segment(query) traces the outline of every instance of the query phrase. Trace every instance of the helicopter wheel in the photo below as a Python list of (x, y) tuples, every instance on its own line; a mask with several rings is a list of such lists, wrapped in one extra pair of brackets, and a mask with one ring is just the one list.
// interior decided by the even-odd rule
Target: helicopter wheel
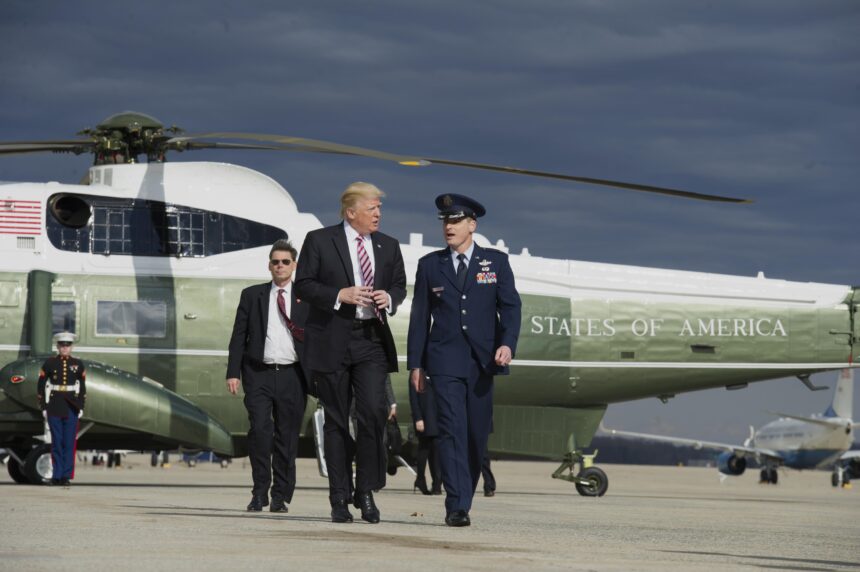
[[(23, 463), (19, 463), (15, 458), (10, 455), (6, 462), (8, 472), (13, 481), (19, 484), (30, 484), (30, 481), (25, 474), (23, 468)], [(20, 457), (25, 457), (22, 451), (16, 450), (16, 454)]]
[(838, 487), (840, 484), (840, 479), (837, 470), (834, 470), (831, 475), (831, 481), (832, 487)]
[(42, 444), (33, 448), (26, 456), (24, 462), (23, 472), (31, 484), (44, 485), (50, 482), (53, 472), (53, 468), (51, 456), (51, 444)]
[(576, 483), (575, 486), (579, 494), (583, 496), (596, 497), (601, 497), (608, 491), (608, 477), (604, 471), (596, 467), (588, 467), (580, 472), (576, 477), (587, 480), (588, 484)]

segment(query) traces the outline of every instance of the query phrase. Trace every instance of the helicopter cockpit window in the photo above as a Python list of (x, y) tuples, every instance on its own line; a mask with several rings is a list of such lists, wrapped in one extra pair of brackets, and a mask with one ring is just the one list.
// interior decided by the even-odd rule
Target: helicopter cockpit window
[(162, 301), (105, 301), (101, 300), (97, 302), (96, 335), (151, 337), (156, 338), (165, 338), (167, 331), (167, 304)]
[(47, 225), (48, 237), (56, 248), (67, 251), (109, 255), (131, 255), (165, 257), (202, 257), (269, 245), (281, 238), (287, 238), (287, 233), (276, 227), (245, 219), (210, 211), (155, 201), (89, 196), (76, 197), (92, 208), (92, 215), (81, 228), (72, 228), (56, 217), (48, 217)]

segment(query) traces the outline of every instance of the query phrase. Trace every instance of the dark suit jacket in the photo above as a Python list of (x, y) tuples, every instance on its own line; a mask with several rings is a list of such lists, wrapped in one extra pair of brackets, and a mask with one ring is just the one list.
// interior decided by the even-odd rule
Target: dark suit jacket
[(508, 367), (498, 367), (494, 361), (496, 348), (506, 344), (515, 355), (521, 323), (521, 301), (515, 287), (514, 278), (506, 253), (493, 249), (486, 249), (475, 245), (467, 272), (466, 284), (462, 291), (459, 287), (449, 248), (430, 253), (419, 260), (410, 315), (408, 338), (407, 364), (409, 369), (423, 368), (430, 375), (447, 375), (467, 378), (473, 351), (483, 371), (490, 374), (508, 374)]
[[(313, 231), (306, 236), (299, 259), (295, 282), (299, 297), (310, 305), (306, 326), (307, 361), (309, 370), (323, 372), (336, 371), (344, 361), (357, 306), (343, 303), (336, 312), (334, 308), (340, 289), (356, 285), (345, 231), (342, 223)], [(406, 280), (403, 260), (398, 240), (377, 231), (371, 235), (374, 255), (374, 288), (387, 291), (392, 298), (392, 315), (406, 297)], [(398, 371), (396, 350), (387, 320), (387, 313), (382, 311), (383, 324), (382, 335), (390, 372)]]
[[(226, 378), (240, 378), (243, 366), (251, 362), (262, 364), (268, 323), (269, 301), (272, 281), (248, 287), (242, 291), (234, 323), (233, 330), (229, 345), (228, 365)], [(308, 304), (299, 299), (294, 285), (291, 291), (291, 301), (290, 318), (297, 326), (304, 327), (308, 311)], [(305, 379), (309, 379), (305, 355), (305, 344), (294, 340), (295, 349), (301, 364)]]

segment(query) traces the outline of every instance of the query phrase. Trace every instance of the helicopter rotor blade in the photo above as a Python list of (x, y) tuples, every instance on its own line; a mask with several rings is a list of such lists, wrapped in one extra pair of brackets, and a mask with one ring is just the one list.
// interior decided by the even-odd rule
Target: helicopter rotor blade
[(511, 173), (539, 177), (573, 181), (637, 191), (647, 192), (686, 198), (708, 201), (736, 203), (752, 203), (753, 200), (699, 193), (669, 188), (610, 180), (605, 179), (582, 177), (570, 175), (523, 169), (515, 167), (500, 166), (442, 159), (426, 159), (431, 163)]
[(16, 154), (46, 152), (71, 152), (78, 154), (90, 151), (94, 144), (91, 140), (53, 140), (51, 141), (32, 141), (10, 142), (0, 142), (0, 154)]
[(460, 167), (571, 181), (685, 198), (708, 201), (736, 203), (751, 203), (751, 200), (724, 196), (698, 193), (676, 189), (595, 178), (584, 177), (506, 166), (442, 159), (423, 158), (418, 156), (394, 154), (382, 151), (318, 140), (280, 135), (230, 132), (214, 132), (210, 133), (184, 135), (168, 140), (167, 144), (189, 144), (196, 139), (244, 139), (270, 142), (278, 145), (277, 149), (282, 150), (329, 153), (360, 156), (395, 162), (402, 165), (422, 167), (437, 164)]
[(285, 150), (284, 147), (272, 145), (265, 145), (245, 144), (235, 143), (213, 142), (205, 142), (189, 141), (175, 147), (177, 151), (186, 149), (191, 150), (214, 149), (227, 149), (250, 150)]

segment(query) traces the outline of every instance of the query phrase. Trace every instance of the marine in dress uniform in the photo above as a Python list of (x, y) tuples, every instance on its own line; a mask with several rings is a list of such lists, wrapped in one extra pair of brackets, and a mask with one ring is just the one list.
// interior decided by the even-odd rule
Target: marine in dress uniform
[(86, 392), (86, 370), (82, 361), (70, 355), (75, 336), (69, 332), (63, 332), (53, 336), (59, 350), (57, 355), (46, 360), (41, 368), (37, 391), (39, 405), (48, 423), (51, 434), (51, 454), (53, 466), (51, 484), (69, 486), (74, 473), (75, 449), (78, 421), (83, 414)]
[(439, 430), (439, 452), (446, 495), (446, 523), (450, 526), (467, 526), (471, 523), (469, 513), (481, 471), (482, 462), (492, 424), (493, 376), (507, 374), (509, 364), (515, 352), (521, 323), (521, 303), (507, 255), (497, 250), (479, 247), (473, 240), (478, 218), (485, 214), (484, 207), (472, 199), (461, 195), (445, 194), (435, 199), (448, 248), (427, 254), (418, 261), (408, 335), (407, 361), (411, 382), (418, 393), (423, 391), (426, 377), (430, 378), (436, 399)]
[(278, 240), (270, 251), (269, 268), (273, 281), (247, 288), (241, 294), (229, 347), (227, 382), (228, 391), (237, 395), (240, 379), (244, 392), (244, 401), (249, 417), (248, 447), (253, 479), (252, 498), (247, 511), (261, 511), (269, 502), (269, 490), (271, 485), (271, 512), (287, 512), (296, 486), (296, 459), (299, 435), (307, 398), (307, 378), (303, 369), (304, 340), (304, 325), (308, 307), (297, 296), (291, 279), (295, 266), (296, 251), (287, 240)]

